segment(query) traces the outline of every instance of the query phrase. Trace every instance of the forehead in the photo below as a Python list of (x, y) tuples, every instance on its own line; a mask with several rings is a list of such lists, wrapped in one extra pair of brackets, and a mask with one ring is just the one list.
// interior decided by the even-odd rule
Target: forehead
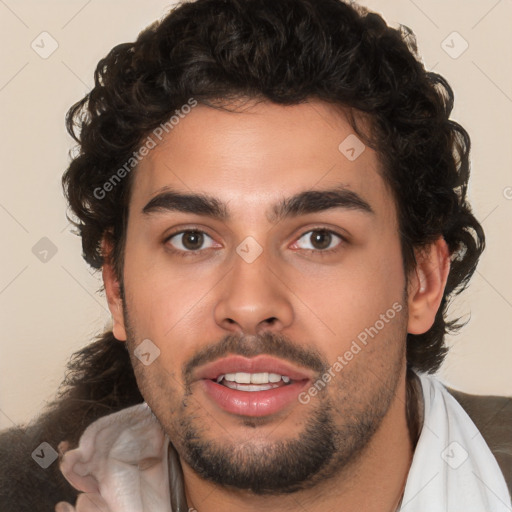
[(387, 211), (394, 206), (389, 192), (380, 175), (378, 157), (375, 151), (364, 145), (340, 110), (322, 102), (311, 102), (285, 107), (267, 102), (248, 104), (233, 112), (201, 105), (194, 106), (189, 113), (175, 118), (173, 126), (139, 163), (135, 172), (130, 208), (130, 212), (140, 212), (151, 198), (168, 187), (183, 193), (203, 193), (217, 198), (235, 212), (252, 217), (263, 214), (269, 217), (272, 212), (263, 205), (274, 205), (281, 198), (307, 190), (322, 190), (340, 186), (356, 193), (372, 205), (372, 209)]

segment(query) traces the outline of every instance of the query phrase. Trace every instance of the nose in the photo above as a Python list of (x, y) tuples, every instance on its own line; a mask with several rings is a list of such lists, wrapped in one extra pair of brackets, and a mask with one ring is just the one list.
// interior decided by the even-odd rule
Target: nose
[(264, 251), (254, 262), (248, 263), (236, 254), (233, 259), (234, 263), (232, 269), (226, 276), (219, 288), (219, 298), (215, 305), (214, 315), (216, 323), (227, 331), (238, 334), (255, 335), (260, 333), (264, 330), (280, 331), (291, 325), (293, 318), (293, 310), (289, 298), (291, 294), (276, 267), (272, 269)]

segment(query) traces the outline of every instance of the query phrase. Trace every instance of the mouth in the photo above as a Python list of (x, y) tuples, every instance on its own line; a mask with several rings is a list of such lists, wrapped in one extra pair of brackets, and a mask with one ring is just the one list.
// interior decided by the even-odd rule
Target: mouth
[(264, 372), (257, 373), (238, 372), (234, 373), (229, 373), (221, 375), (214, 381), (231, 389), (249, 392), (265, 391), (270, 389), (274, 389), (291, 384), (291, 379), (287, 376), (274, 373)]
[(230, 356), (201, 367), (195, 378), (201, 385), (201, 389), (206, 395), (208, 399), (225, 412), (238, 415), (254, 417), (274, 414), (299, 403), (297, 399), (299, 394), (313, 378), (312, 372), (294, 366), (287, 362), (271, 357), (263, 355), (250, 359), (239, 356)]

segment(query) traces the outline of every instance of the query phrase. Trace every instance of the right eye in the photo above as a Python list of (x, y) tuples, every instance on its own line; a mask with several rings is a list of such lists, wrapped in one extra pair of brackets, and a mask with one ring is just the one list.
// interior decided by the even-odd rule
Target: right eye
[[(164, 242), (172, 246), (172, 251), (178, 253), (184, 253), (181, 255), (188, 255), (185, 253), (197, 253), (202, 250), (208, 249), (213, 247), (212, 243), (213, 239), (203, 231), (197, 230), (184, 230), (171, 234)], [(210, 239), (210, 245), (206, 247), (202, 246)]]

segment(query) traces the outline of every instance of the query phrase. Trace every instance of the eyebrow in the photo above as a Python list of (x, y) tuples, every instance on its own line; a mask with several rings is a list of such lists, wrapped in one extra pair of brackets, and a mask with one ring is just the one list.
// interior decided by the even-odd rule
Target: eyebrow
[[(284, 219), (329, 210), (335, 208), (340, 208), (362, 212), (368, 214), (375, 214), (369, 203), (356, 193), (341, 186), (331, 189), (302, 191), (290, 197), (282, 199), (271, 207), (267, 215), (269, 222), (276, 223)], [(183, 193), (165, 186), (162, 191), (152, 198), (144, 207), (142, 211), (143, 214), (163, 213), (173, 211), (196, 214), (224, 221), (230, 220), (230, 216), (226, 204), (214, 197), (201, 193)]]

